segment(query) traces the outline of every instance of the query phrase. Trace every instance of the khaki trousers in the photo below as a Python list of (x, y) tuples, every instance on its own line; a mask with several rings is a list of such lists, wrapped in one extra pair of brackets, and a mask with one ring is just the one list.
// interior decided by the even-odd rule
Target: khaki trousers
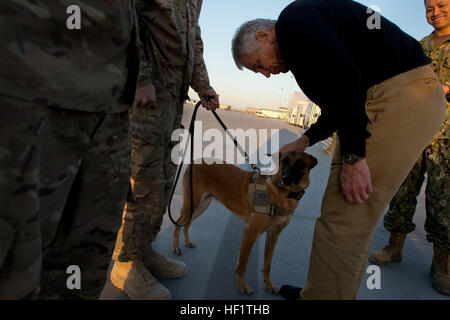
[(413, 166), (422, 151), (429, 143), (441, 125), (445, 115), (446, 102), (441, 85), (429, 65), (427, 65), (396, 76), (370, 88), (367, 92), (366, 111), (369, 121), (367, 129), (371, 135), (366, 141), (366, 157), (371, 174), (373, 189), (370, 199), (363, 204), (348, 203), (341, 194), (340, 179), (342, 160), (339, 143), (333, 158), (327, 187), (322, 201), (321, 215), (316, 221), (307, 281), (305, 287), (301, 292), (300, 299), (356, 299), (364, 273), (369, 251), (377, 224), (387, 206)]

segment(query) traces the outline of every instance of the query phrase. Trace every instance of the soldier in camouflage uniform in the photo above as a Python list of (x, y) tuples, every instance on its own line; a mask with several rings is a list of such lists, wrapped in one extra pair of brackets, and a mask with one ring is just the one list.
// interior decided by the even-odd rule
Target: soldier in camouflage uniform
[[(45, 1), (3, 0), (0, 5), (0, 68), (2, 75), (0, 79), (0, 195), (2, 205), (0, 209), (0, 299), (15, 299), (31, 297), (39, 292), (39, 298), (78, 298), (97, 299), (103, 289), (129, 185), (130, 164), (129, 109), (134, 99), (139, 63), (137, 34), (134, 1), (125, 0), (93, 1), (80, 0), (76, 2), (81, 8), (81, 29), (69, 30), (65, 24), (70, 15), (66, 13), (68, 4), (63, 0)], [(76, 264), (81, 270), (81, 288), (69, 290), (67, 268)]]
[[(434, 244), (434, 253), (432, 269), (432, 282), (435, 289), (446, 294), (450, 294), (450, 265), (448, 257), (450, 250), (450, 160), (450, 153), (449, 144), (450, 134), (449, 103), (447, 102), (447, 110), (446, 117), (439, 132), (435, 136), (427, 148), (423, 152), (391, 202), (387, 213), (384, 218), (384, 226), (390, 233), (389, 244), (383, 248), (372, 253), (369, 260), (379, 265), (383, 265), (393, 261), (401, 261), (403, 244), (407, 234), (414, 230), (413, 216), (415, 212), (417, 201), (416, 199), (420, 192), (426, 172), (428, 177), (426, 188), (426, 214), (425, 229), (427, 233), (427, 240)], [(433, 69), (440, 80), (447, 95), (447, 101), (449, 96), (450, 74), (450, 0), (441, 1), (431, 0), (426, 0), (428, 22), (436, 28), (433, 33), (421, 40), (425, 52), (432, 60)], [(434, 17), (444, 16), (444, 24), (436, 25)]]
[[(188, 98), (187, 93), (190, 85), (197, 93), (207, 109), (219, 107), (218, 96), (210, 86), (206, 67), (203, 58), (203, 47), (198, 20), (202, 4), (202, 0), (155, 0), (153, 1), (142, 1), (138, 9), (141, 28), (141, 36), (145, 41), (146, 52), (152, 67), (152, 84), (138, 83), (138, 90), (156, 92), (156, 103), (139, 99), (139, 93), (133, 110), (131, 127), (132, 141), (132, 172), (131, 176), (132, 194), (128, 200), (123, 215), (123, 223), (118, 236), (113, 258), (115, 262), (110, 277), (113, 284), (124, 291), (131, 299), (170, 299), (171, 295), (169, 290), (153, 277), (176, 278), (183, 276), (187, 269), (184, 263), (163, 257), (152, 249), (152, 243), (156, 238), (161, 226), (168, 203), (177, 167), (171, 160), (171, 151), (175, 144), (171, 139), (172, 132), (181, 127), (181, 122), (184, 100)], [(207, 102), (205, 96), (215, 97)]]

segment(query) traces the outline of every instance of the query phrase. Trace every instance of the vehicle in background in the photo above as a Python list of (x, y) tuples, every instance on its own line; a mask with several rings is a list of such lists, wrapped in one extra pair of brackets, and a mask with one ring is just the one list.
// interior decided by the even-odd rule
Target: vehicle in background
[(288, 118), (288, 116), (287, 109), (283, 108), (278, 108), (280, 109), (260, 109), (258, 110), (260, 111), (255, 114), (259, 117), (270, 118), (285, 120), (289, 119)]

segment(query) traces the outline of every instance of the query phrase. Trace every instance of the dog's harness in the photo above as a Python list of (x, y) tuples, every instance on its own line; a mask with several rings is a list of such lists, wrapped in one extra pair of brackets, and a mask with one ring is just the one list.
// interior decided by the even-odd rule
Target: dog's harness
[[(248, 204), (250, 211), (266, 214), (270, 216), (286, 216), (293, 215), (294, 210), (288, 210), (279, 206), (274, 203), (269, 202), (268, 190), (267, 186), (265, 182), (266, 178), (263, 176), (261, 176), (259, 172), (255, 172), (252, 177), (251, 181), (248, 188)], [(300, 200), (305, 192), (304, 190), (297, 192), (292, 192), (283, 190), (279, 185), (277, 186), (280, 191), (285, 197)]]

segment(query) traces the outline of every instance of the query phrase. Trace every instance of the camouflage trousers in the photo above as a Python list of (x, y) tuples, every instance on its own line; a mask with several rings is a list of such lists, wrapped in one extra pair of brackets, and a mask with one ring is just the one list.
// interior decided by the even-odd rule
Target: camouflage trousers
[(449, 241), (450, 229), (450, 140), (446, 139), (434, 139), (428, 147), (424, 150), (411, 171), (390, 203), (388, 211), (384, 218), (384, 227), (389, 231), (408, 233), (415, 229), (413, 218), (416, 209), (417, 201), (426, 173), (428, 177), (426, 187), (426, 213), (425, 230), (427, 233), (427, 240), (434, 243), (445, 252), (450, 253), (450, 241)]
[[(0, 298), (20, 299), (41, 285), (40, 298), (60, 298), (65, 297), (98, 298), (103, 288), (117, 232), (120, 226), (121, 214), (129, 187), (130, 162), (129, 111), (116, 114), (98, 114), (42, 107), (32, 103), (11, 99), (0, 98), (0, 195), (2, 203), (0, 214)], [(76, 264), (81, 270), (80, 278), (81, 290), (69, 290), (67, 268)]]
[[(113, 251), (116, 236), (121, 224), (121, 216), (129, 188), (131, 142), (129, 132), (129, 111), (112, 114), (92, 113), (48, 108), (47, 121), (43, 136), (45, 143), (42, 149), (41, 166), (40, 216), (42, 227), (42, 242), (44, 253), (40, 298), (71, 298), (98, 299), (106, 281), (107, 273)], [(81, 289), (69, 290), (66, 283), (69, 276), (67, 270), (70, 265), (78, 266), (80, 270)]]
[(172, 162), (171, 155), (172, 150), (176, 143), (171, 141), (172, 132), (181, 127), (181, 123), (183, 108), (183, 100), (173, 95), (159, 82), (155, 81), (155, 85), (157, 96), (157, 105), (153, 107), (133, 107), (131, 124), (132, 146), (132, 172), (131, 177), (132, 195), (127, 201), (123, 216), (122, 226), (118, 235), (113, 257), (117, 261), (141, 260), (145, 249), (150, 242), (155, 240), (163, 222), (163, 216), (167, 208), (177, 166)]
[(41, 234), (39, 216), (39, 198), (38, 194), (39, 182), (39, 159), (41, 148), (42, 129), (44, 125), (44, 107), (33, 103), (0, 95), (0, 234), (0, 299), (19, 299), (28, 296), (38, 288), (40, 276), (42, 256), (41, 247)]

